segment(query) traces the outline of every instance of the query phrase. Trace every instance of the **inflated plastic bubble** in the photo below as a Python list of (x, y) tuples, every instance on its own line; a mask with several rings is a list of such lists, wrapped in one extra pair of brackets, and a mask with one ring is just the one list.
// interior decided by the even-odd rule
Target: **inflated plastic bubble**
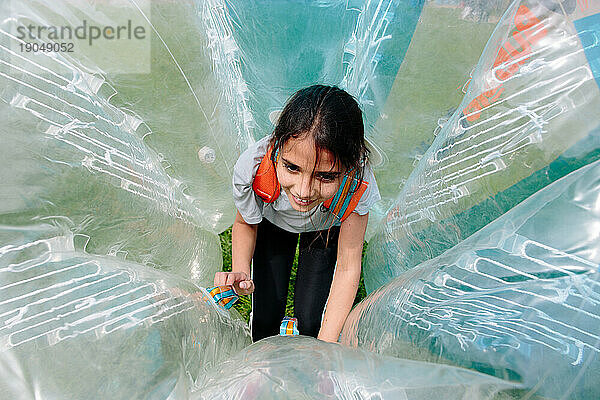
[(600, 386), (597, 379), (600, 372), (600, 297), (598, 291), (600, 278), (600, 160), (570, 174), (530, 197), (498, 219), (445, 253), (406, 272), (373, 293), (351, 312), (342, 333), (342, 342), (384, 354), (435, 362), (448, 362), (506, 379), (521, 381), (532, 393), (555, 399), (591, 399), (600, 397)]
[(0, 397), (8, 399), (75, 399), (98, 398), (125, 399), (182, 399), (221, 361), (250, 343), (249, 331), (244, 321), (217, 306), (208, 295), (190, 282), (169, 274), (112, 257), (95, 256), (77, 249), (74, 235), (61, 227), (44, 224), (22, 227), (3, 226), (0, 230), (0, 388)]
[(268, 115), (282, 109), (288, 97), (301, 88), (319, 83), (341, 86), (357, 98), (366, 115), (368, 121), (374, 121), (378, 113), (378, 107), (384, 103), (409, 44), (423, 5), (422, 0), (389, 0), (367, 1), (358, 0), (306, 1), (300, 2), (292, 0), (273, 2), (222, 1), (211, 0), (215, 7), (219, 4), (223, 7), (223, 22), (230, 28), (219, 32), (232, 37), (226, 37), (232, 51), (239, 61), (232, 69), (236, 74), (235, 82), (241, 81), (251, 96), (244, 101), (255, 125), (254, 138), (260, 138), (272, 133), (273, 127)]
[(380, 219), (391, 205), (411, 172), (433, 141), (435, 136), (460, 103), (467, 89), (471, 74), (494, 28), (510, 3), (508, 0), (467, 1), (459, 0), (434, 0), (425, 2), (409, 47), (398, 71), (388, 97), (378, 104), (372, 139), (385, 154), (385, 163), (376, 169), (377, 182), (383, 200), (370, 213), (370, 220)]
[(366, 266), (366, 289), (371, 291), (406, 270), (445, 251), (548, 184), (599, 157), (600, 93), (598, 86), (598, 25), (600, 6), (599, 2), (574, 3), (560, 6), (544, 1), (516, 1), (508, 9), (491, 38), (481, 58), (468, 92), (459, 109), (453, 114), (411, 175), (368, 248)]
[(511, 395), (518, 395), (518, 385), (482, 374), (446, 365), (438, 365), (381, 356), (365, 351), (324, 342), (305, 336), (286, 336), (263, 339), (223, 362), (209, 375), (198, 392), (189, 397), (194, 400), (205, 399), (367, 399), (396, 399), (419, 400), (440, 398), (474, 400), (497, 399), (512, 399)]
[[(204, 229), (222, 231), (233, 222), (234, 209), (230, 191), (231, 170), (238, 154), (252, 141), (242, 110), (238, 110), (238, 101), (248, 96), (240, 91), (232, 91), (230, 78), (227, 73), (231, 67), (227, 52), (223, 50), (227, 45), (214, 30), (225, 29), (220, 26), (209, 3), (188, 1), (164, 2), (145, 0), (119, 0), (107, 2), (91, 2), (87, 0), (28, 0), (24, 1), (5, 1), (2, 5), (2, 40), (5, 44), (3, 59), (41, 77), (29, 77), (27, 83), (45, 90), (43, 78), (72, 89), (88, 86), (92, 99), (97, 95), (126, 112), (126, 122), (147, 147), (159, 155), (166, 172), (178, 185), (201, 215)], [(64, 91), (54, 90), (54, 94), (61, 100), (72, 101)], [(70, 65), (60, 66), (60, 58), (67, 58), (70, 63), (78, 66), (77, 72)], [(36, 53), (27, 50), (35, 44), (34, 50), (47, 43), (52, 45)], [(43, 70), (33, 68), (24, 58), (47, 68)], [(55, 43), (66, 45), (54, 54)], [(62, 74), (66, 81), (52, 77), (55, 73)], [(43, 101), (41, 92), (35, 100)], [(71, 37), (64, 27), (72, 29)], [(57, 29), (53, 37), (51, 29)]]
[[(19, 51), (22, 40), (10, 33), (29, 20), (15, 12), (15, 18), (2, 18), (0, 29), (0, 123), (1, 152), (0, 224), (28, 225), (37, 221), (56, 221), (69, 226), (72, 232), (89, 236), (87, 248), (89, 253), (119, 255), (133, 261), (179, 272), (203, 285), (211, 283), (215, 272), (221, 265), (220, 245), (216, 235), (207, 231), (212, 226), (210, 213), (198, 207), (195, 199), (186, 194), (183, 183), (168, 174), (169, 164), (145, 140), (145, 123), (126, 111), (109, 104), (102, 78), (90, 73), (66, 53)], [(38, 11), (53, 14), (37, 2), (30, 12)], [(10, 12), (10, 1), (1, 4), (3, 12)], [(24, 8), (27, 2), (18, 2)], [(55, 3), (59, 9), (64, 3)]]
[[(28, 0), (0, 3), (0, 130), (3, 174), (0, 195), (0, 316), (0, 393), (12, 398), (187, 398), (191, 390), (198, 397), (301, 397), (307, 392), (316, 397), (463, 398), (492, 398), (497, 391), (517, 386), (473, 371), (394, 360), (305, 338), (271, 338), (222, 363), (227, 357), (250, 342), (246, 326), (215, 304), (204, 289), (146, 266), (189, 272), (207, 285), (220, 264), (218, 240), (210, 231), (222, 231), (233, 219), (230, 185), (231, 165), (247, 144), (273, 130), (269, 120), (297, 88), (316, 83), (339, 84), (358, 98), (370, 126), (379, 115), (395, 80), (396, 90), (381, 119), (392, 114), (405, 81), (419, 75), (416, 60), (397, 72), (412, 39), (414, 56), (423, 56), (431, 29), (425, 22), (439, 20), (443, 49), (455, 46), (449, 27), (470, 37), (461, 42), (471, 51), (454, 64), (456, 76), (431, 96), (445, 100), (421, 109), (425, 136), (430, 134), (440, 111), (455, 104), (449, 85), (461, 86), (480, 47), (473, 37), (482, 38), (505, 6), (505, 2), (325, 1), (270, 3), (223, 0), (164, 2), (117, 0), (108, 2)], [(418, 168), (370, 250), (371, 268), (387, 268), (386, 276), (368, 275), (371, 289), (403, 271), (448, 249), (536, 190), (598, 157), (598, 89), (591, 76), (597, 72), (597, 3), (513, 3), (487, 48), (460, 111), (451, 117)], [(525, 311), (526, 335), (534, 345), (518, 346), (512, 314), (490, 317), (482, 343), (501, 343), (493, 356), (469, 344), (468, 322), (454, 320), (435, 339), (451, 331), (460, 343), (432, 360), (452, 362), (530, 384), (541, 368), (522, 371), (525, 355), (564, 375), (537, 393), (552, 393), (561, 384), (565, 396), (587, 390), (580, 383), (596, 370), (597, 332), (588, 337), (588, 319), (596, 319), (594, 286), (582, 278), (593, 275), (584, 255), (576, 255), (577, 264), (564, 254), (536, 248), (515, 258), (562, 268), (535, 279), (560, 283), (539, 294)], [(381, 122), (367, 134), (387, 152), (390, 171), (397, 153), (403, 155), (397, 172), (383, 178), (385, 188), (398, 185), (417, 156), (410, 144), (401, 152), (386, 144), (404, 133)], [(83, 27), (91, 51), (35, 51), (30, 42), (42, 47), (53, 26)], [(420, 352), (428, 350), (430, 334), (400, 329), (375, 336), (373, 349), (403, 347), (402, 340), (424, 337)], [(101, 27), (105, 35), (132, 34), (134, 47), (90, 45)], [(474, 310), (497, 291), (514, 303), (511, 276), (473, 305)], [(354, 345), (377, 329), (377, 320), (357, 325)], [(461, 302), (478, 297), (460, 285)], [(491, 334), (498, 322), (505, 330), (499, 340)], [(29, 38), (29, 26), (47, 28)], [(76, 237), (87, 243), (86, 251), (72, 243)], [(391, 308), (384, 298), (371, 309)], [(575, 238), (573, 248), (587, 250), (582, 240)], [(461, 317), (466, 311), (450, 309), (448, 315)], [(467, 349), (475, 361), (464, 364)], [(577, 304), (586, 294), (594, 301)], [(416, 25), (420, 38), (412, 38)]]

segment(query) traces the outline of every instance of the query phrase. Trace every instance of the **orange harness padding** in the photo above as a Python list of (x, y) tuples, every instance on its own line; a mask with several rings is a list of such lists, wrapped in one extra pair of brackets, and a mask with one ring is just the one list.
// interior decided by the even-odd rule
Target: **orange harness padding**
[[(364, 180), (358, 180), (356, 172), (345, 173), (339, 189), (333, 197), (323, 202), (323, 206), (341, 221), (344, 221), (355, 209), (368, 186), (368, 182)], [(252, 187), (255, 193), (266, 203), (272, 203), (280, 196), (280, 185), (278, 181), (274, 165), (271, 159), (272, 146), (262, 159), (255, 176)], [(279, 158), (279, 154), (276, 152), (275, 163)]]
[[(252, 187), (255, 193), (266, 203), (272, 203), (280, 196), (280, 185), (277, 178), (274, 164), (271, 159), (272, 147), (270, 147), (262, 159), (255, 176)], [(280, 154), (276, 154), (276, 158), (275, 162), (277, 162)]]

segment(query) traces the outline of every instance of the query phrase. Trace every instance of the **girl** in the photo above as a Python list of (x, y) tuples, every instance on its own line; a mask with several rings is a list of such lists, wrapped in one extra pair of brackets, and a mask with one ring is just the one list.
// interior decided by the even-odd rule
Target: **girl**
[(242, 295), (253, 293), (251, 323), (253, 341), (277, 334), (285, 309), (291, 269), (298, 241), (300, 245), (294, 304), (300, 334), (336, 342), (353, 303), (360, 279), (362, 250), (369, 209), (381, 197), (367, 158), (369, 152), (365, 144), (362, 114), (357, 102), (346, 92), (336, 87), (316, 85), (298, 91), (289, 99), (280, 116), (273, 134), (258, 141), (242, 154), (234, 167), (233, 190), (237, 213), (232, 230), (232, 272), (218, 272), (215, 276), (215, 286), (233, 285), (236, 292)]

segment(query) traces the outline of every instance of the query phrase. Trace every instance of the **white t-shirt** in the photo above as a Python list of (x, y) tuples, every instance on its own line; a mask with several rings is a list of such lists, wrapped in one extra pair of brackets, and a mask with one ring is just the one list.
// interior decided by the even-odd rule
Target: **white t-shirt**
[[(285, 192), (281, 190), (279, 197), (272, 203), (266, 203), (253, 191), (252, 186), (257, 169), (269, 146), (270, 136), (266, 136), (250, 146), (239, 158), (234, 166), (233, 177), (233, 192), (234, 202), (243, 219), (249, 224), (257, 224), (261, 222), (263, 217), (275, 225), (287, 231), (297, 233), (327, 229), (341, 223), (335, 217), (320, 204), (307, 212), (301, 212), (293, 209)], [(371, 168), (368, 161), (364, 168), (363, 180), (369, 183), (354, 211), (360, 215), (368, 213), (370, 209), (381, 197)]]

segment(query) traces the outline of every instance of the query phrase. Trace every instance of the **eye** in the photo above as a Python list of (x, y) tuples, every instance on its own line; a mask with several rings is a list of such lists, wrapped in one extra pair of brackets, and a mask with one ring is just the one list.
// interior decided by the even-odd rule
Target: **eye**
[(334, 173), (318, 173), (316, 176), (317, 179), (323, 182), (327, 183), (335, 181), (338, 176), (338, 174)]
[(291, 172), (297, 172), (299, 169), (300, 168), (296, 165), (290, 163), (284, 162), (283, 164), (286, 169)]

